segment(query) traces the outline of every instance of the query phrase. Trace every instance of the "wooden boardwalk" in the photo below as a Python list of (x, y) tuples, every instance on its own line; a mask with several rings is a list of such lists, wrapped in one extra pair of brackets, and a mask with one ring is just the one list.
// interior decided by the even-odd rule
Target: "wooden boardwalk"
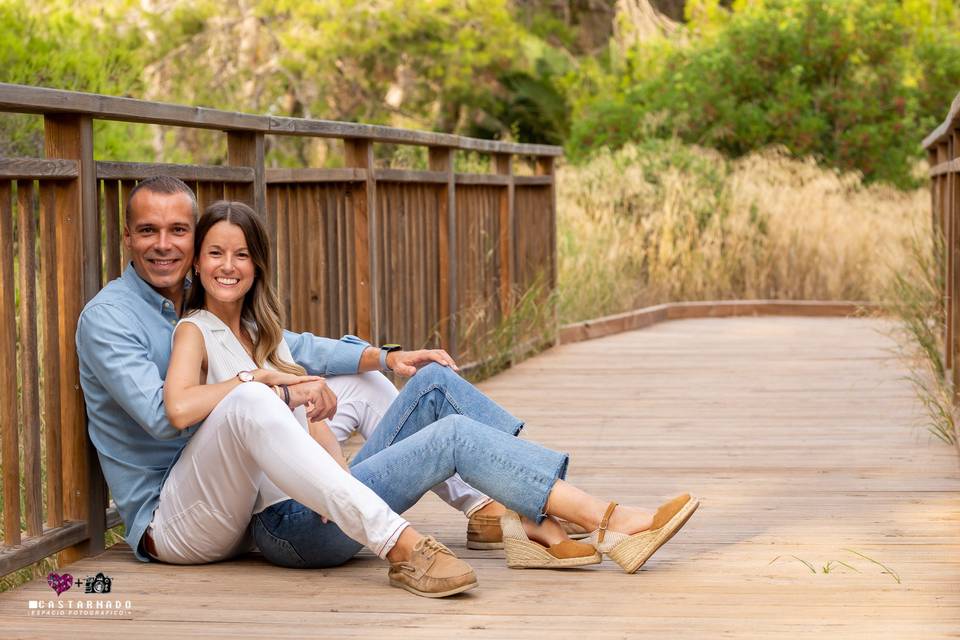
[[(58, 599), (42, 580), (0, 596), (0, 638), (38, 638), (82, 634), (82, 638), (224, 636), (241, 637), (539, 637), (795, 638), (804, 637), (896, 639), (960, 637), (960, 466), (954, 449), (932, 439), (919, 425), (920, 413), (881, 321), (864, 319), (740, 318), (673, 321), (643, 330), (555, 348), (484, 383), (481, 388), (529, 423), (523, 436), (572, 453), (569, 478), (588, 489), (621, 501), (649, 505), (684, 489), (702, 496), (703, 504), (688, 526), (636, 575), (625, 575), (609, 560), (597, 567), (563, 573), (507, 570), (500, 553), (464, 550), (465, 520), (430, 496), (409, 514), (422, 531), (432, 532), (475, 565), (481, 585), (469, 594), (441, 601), (418, 598), (387, 586), (384, 563), (368, 555), (331, 571), (299, 571), (274, 568), (254, 556), (209, 566), (176, 568), (138, 563), (124, 544), (67, 568), (76, 577), (103, 571), (113, 579), (113, 596), (133, 603), (132, 620), (29, 617), (28, 601)], [(76, 587), (60, 599), (78, 598)]]

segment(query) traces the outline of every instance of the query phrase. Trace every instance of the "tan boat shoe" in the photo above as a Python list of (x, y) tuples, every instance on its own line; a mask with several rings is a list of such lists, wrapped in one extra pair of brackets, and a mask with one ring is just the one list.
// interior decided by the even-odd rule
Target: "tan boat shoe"
[[(469, 517), (467, 527), (467, 536), (466, 545), (467, 549), (482, 550), (504, 549), (502, 528), (499, 516), (492, 516), (475, 514)], [(558, 521), (571, 540), (579, 540), (589, 537), (590, 532), (576, 524), (558, 518)]]
[(476, 587), (478, 583), (476, 575), (470, 565), (458, 558), (446, 547), (428, 535), (415, 544), (410, 561), (405, 562), (391, 563), (388, 573), (390, 585), (401, 588), (420, 596), (434, 598), (440, 598), (463, 592)]
[(688, 494), (683, 494), (660, 506), (655, 515), (650, 529), (632, 535), (607, 530), (609, 520), (614, 509), (618, 506), (616, 502), (611, 502), (601, 520), (600, 526), (590, 535), (589, 542), (593, 543), (599, 551), (605, 553), (622, 567), (626, 573), (634, 573), (664, 544), (683, 526), (699, 506), (699, 501)]
[(529, 539), (518, 514), (508, 509), (501, 519), (506, 559), (509, 568), (544, 568), (553, 569), (570, 568), (598, 564), (602, 561), (602, 557), (595, 547), (584, 543), (567, 540), (549, 546), (545, 546)]

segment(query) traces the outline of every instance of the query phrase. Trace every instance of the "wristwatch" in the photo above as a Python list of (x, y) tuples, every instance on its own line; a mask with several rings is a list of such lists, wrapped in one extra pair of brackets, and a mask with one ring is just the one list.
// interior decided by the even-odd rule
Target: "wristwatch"
[(380, 345), (379, 364), (380, 370), (386, 372), (393, 371), (387, 365), (386, 360), (387, 356), (390, 352), (402, 350), (402, 346), (398, 344), (386, 344), (381, 346)]
[(249, 371), (241, 371), (237, 373), (237, 377), (241, 383), (251, 382), (255, 380), (253, 372)]

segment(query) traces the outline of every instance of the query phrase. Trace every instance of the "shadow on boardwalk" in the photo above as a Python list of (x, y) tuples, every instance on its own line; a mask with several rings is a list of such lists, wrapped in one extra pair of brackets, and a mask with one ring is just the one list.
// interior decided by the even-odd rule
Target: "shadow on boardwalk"
[[(133, 620), (80, 620), (77, 616), (29, 617), (29, 600), (58, 600), (42, 580), (0, 595), (0, 636), (42, 638), (75, 631), (90, 637), (186, 637), (192, 635), (246, 637), (638, 637), (656, 633), (672, 638), (824, 636), (828, 637), (913, 638), (957, 637), (960, 621), (960, 475), (954, 450), (931, 439), (919, 424), (919, 409), (898, 363), (892, 359), (884, 321), (862, 319), (740, 318), (676, 321), (639, 331), (556, 348), (485, 382), (481, 388), (529, 423), (523, 436), (572, 453), (570, 478), (592, 491), (625, 502), (651, 505), (684, 489), (703, 497), (703, 504), (688, 526), (636, 575), (626, 576), (609, 560), (597, 567), (563, 573), (507, 570), (500, 552), (467, 551), (463, 548), (465, 520), (431, 496), (410, 512), (410, 519), (475, 564), (481, 588), (446, 601), (423, 600), (387, 586), (385, 564), (368, 554), (328, 572), (276, 569), (253, 556), (209, 566), (175, 568), (137, 563), (125, 544), (66, 568), (77, 577), (103, 572), (113, 578), (113, 596), (133, 603)], [(71, 590), (59, 599), (80, 599)]]

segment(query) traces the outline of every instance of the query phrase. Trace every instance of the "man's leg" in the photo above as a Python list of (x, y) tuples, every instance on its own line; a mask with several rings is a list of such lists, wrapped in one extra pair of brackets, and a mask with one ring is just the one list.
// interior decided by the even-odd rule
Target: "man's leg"
[[(338, 401), (336, 416), (328, 421), (331, 430), (340, 442), (344, 442), (355, 432), (359, 432), (366, 441), (370, 439), (390, 407), (398, 397), (398, 391), (384, 375), (378, 372), (369, 372), (361, 374), (327, 377), (327, 384), (337, 397)], [(455, 475), (434, 487), (433, 491), (445, 502), (469, 516), (491, 502), (489, 498), (464, 482), (459, 475)]]
[[(368, 457), (351, 468), (352, 474), (384, 499), (391, 509), (401, 513), (415, 504), (431, 487), (458, 472), (469, 482), (532, 520), (539, 520), (544, 512), (549, 494), (556, 480), (564, 477), (568, 459), (566, 455), (517, 438), (462, 416), (451, 415)], [(319, 515), (296, 501), (290, 500), (270, 507), (254, 516), (253, 529), (256, 542), (268, 561), (284, 566), (319, 568), (342, 564), (359, 549), (333, 522), (323, 523)]]
[(178, 564), (202, 563), (223, 559), (241, 550), (259, 487), (265, 476), (291, 497), (338, 522), (347, 533), (384, 558), (408, 524), (367, 487), (343, 471), (330, 455), (306, 433), (283, 402), (264, 385), (249, 383), (236, 388), (218, 405), (187, 445), (165, 481), (151, 527), (160, 560)]
[(510, 435), (517, 435), (522, 428), (523, 423), (484, 395), (472, 385), (448, 368), (438, 364), (429, 364), (409, 380), (384, 415), (383, 419), (352, 460), (351, 465), (358, 464), (370, 456), (415, 433), (427, 426), (447, 416), (461, 415)]

